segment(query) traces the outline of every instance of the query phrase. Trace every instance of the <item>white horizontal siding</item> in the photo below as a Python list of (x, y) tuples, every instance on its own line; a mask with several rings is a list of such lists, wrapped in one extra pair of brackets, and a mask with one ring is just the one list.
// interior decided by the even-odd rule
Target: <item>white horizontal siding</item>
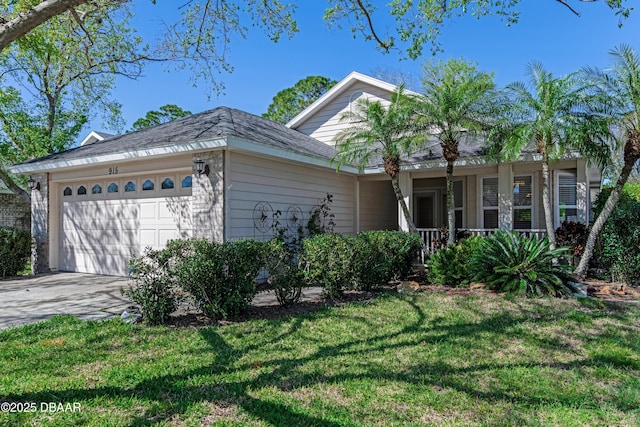
[[(355, 177), (337, 173), (332, 170), (301, 166), (294, 164), (232, 152), (229, 157), (229, 175), (226, 179), (228, 211), (229, 216), (227, 235), (230, 240), (245, 238), (270, 239), (273, 235), (272, 230), (261, 231), (254, 224), (254, 210), (259, 203), (268, 203), (274, 212), (278, 210), (282, 212), (279, 220), (283, 226), (287, 223), (287, 211), (293, 206), (298, 208), (302, 214), (300, 225), (305, 227), (314, 207), (318, 205), (328, 193), (333, 195), (331, 211), (335, 216), (335, 232), (350, 234), (354, 232), (354, 195)], [(265, 222), (270, 223), (271, 217)]]
[(384, 181), (363, 181), (359, 183), (360, 211), (360, 231), (377, 230), (397, 230), (399, 226), (398, 217), (398, 205), (390, 180)]
[(373, 101), (379, 100), (386, 104), (390, 103), (391, 93), (385, 90), (362, 82), (358, 82), (347, 89), (343, 94), (321, 109), (296, 128), (298, 131), (315, 138), (329, 145), (335, 145), (335, 137), (341, 130), (346, 128), (350, 125), (345, 122), (341, 122), (340, 118), (343, 113), (349, 110), (350, 104), (355, 102), (359, 97), (365, 97)]

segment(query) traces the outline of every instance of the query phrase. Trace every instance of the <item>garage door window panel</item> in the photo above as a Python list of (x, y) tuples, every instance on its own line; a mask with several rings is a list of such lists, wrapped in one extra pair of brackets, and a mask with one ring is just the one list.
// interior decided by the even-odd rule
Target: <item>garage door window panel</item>
[(86, 195), (87, 193), (86, 187), (82, 185), (79, 188), (78, 186), (77, 195)]
[(95, 184), (92, 188), (92, 193), (93, 195), (97, 195), (102, 194), (102, 189), (101, 185), (97, 184)]
[(118, 184), (114, 183), (110, 183), (107, 190), (108, 193), (117, 193), (119, 192), (119, 188)]
[(136, 185), (134, 182), (130, 181), (129, 180), (125, 186), (125, 192), (135, 192), (136, 190)]
[(73, 192), (71, 188), (70, 187), (66, 187), (63, 192), (63, 194), (65, 197), (68, 196), (72, 196)]
[(153, 191), (155, 188), (154, 182), (148, 179), (146, 180), (145, 180), (142, 186), (142, 190), (145, 191)]
[(170, 190), (174, 189), (174, 182), (170, 177), (169, 179), (168, 177), (164, 179), (161, 184), (161, 189), (164, 190)]

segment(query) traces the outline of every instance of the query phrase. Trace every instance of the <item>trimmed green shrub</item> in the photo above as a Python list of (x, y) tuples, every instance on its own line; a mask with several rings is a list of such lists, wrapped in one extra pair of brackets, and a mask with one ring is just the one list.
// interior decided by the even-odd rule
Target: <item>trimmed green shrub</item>
[(281, 306), (290, 306), (300, 301), (302, 288), (305, 280), (303, 272), (295, 261), (292, 255), (288, 252), (286, 243), (277, 239), (273, 239), (267, 243), (265, 251), (265, 267), (270, 276), (268, 281), (275, 293), (277, 300)]
[(447, 246), (439, 250), (430, 256), (426, 263), (427, 269), (427, 276), (430, 282), (437, 285), (455, 287), (461, 287), (468, 286), (472, 279), (472, 273), (469, 266), (472, 258), (480, 249), (484, 237), (479, 236), (462, 239), (459, 244), (455, 244)]
[(173, 312), (178, 308), (180, 301), (177, 279), (172, 273), (171, 266), (176, 253), (172, 248), (168, 248), (160, 250), (152, 250), (148, 247), (142, 256), (130, 260), (131, 269), (128, 289), (122, 289), (121, 293), (129, 298), (140, 306), (144, 322), (153, 325), (165, 324)]
[(29, 232), (15, 228), (0, 228), (0, 277), (4, 278), (16, 275), (25, 269), (29, 261), (31, 250), (31, 236)]
[(345, 288), (353, 287), (354, 277), (352, 262), (354, 251), (354, 238), (336, 234), (329, 233), (317, 235), (311, 238), (304, 239), (303, 244), (302, 262), (304, 266), (304, 274), (308, 283), (324, 287), (325, 296), (332, 298), (341, 296)]
[[(600, 262), (603, 268), (607, 270), (611, 279), (616, 281), (621, 280), (633, 285), (640, 283), (640, 185), (626, 185), (619, 201), (600, 233), (595, 251), (595, 255)], [(596, 201), (594, 208), (595, 213), (600, 213), (610, 190), (603, 190), (602, 194)]]
[(378, 286), (387, 284), (391, 280), (406, 277), (410, 272), (414, 262), (423, 245), (421, 238), (416, 234), (397, 231), (368, 231), (358, 233), (353, 241), (354, 246), (353, 263), (354, 283), (357, 289), (368, 290)]
[(558, 296), (571, 294), (571, 290), (566, 283), (572, 279), (570, 265), (556, 263), (555, 260), (561, 258), (567, 254), (569, 248), (565, 247), (551, 249), (551, 244), (547, 238), (539, 240), (535, 237), (529, 238), (512, 231), (504, 232), (498, 231), (481, 241), (479, 250), (473, 255), (469, 268), (473, 275), (474, 280), (485, 284), (489, 289), (523, 295), (549, 295)]
[(265, 243), (253, 240), (244, 240), (222, 243), (212, 242), (202, 239), (189, 239), (187, 249), (180, 257), (180, 262), (176, 262), (173, 269), (181, 287), (193, 296), (197, 307), (207, 316), (214, 319), (227, 318), (239, 315), (246, 310), (256, 294), (255, 280), (264, 260)]

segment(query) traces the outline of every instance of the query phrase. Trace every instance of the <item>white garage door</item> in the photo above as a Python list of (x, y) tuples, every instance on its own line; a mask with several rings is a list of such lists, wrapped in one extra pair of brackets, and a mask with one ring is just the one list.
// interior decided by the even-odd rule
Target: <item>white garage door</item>
[[(81, 184), (69, 185), (62, 185), (63, 193), (61, 208), (60, 270), (122, 276), (127, 275), (129, 261), (131, 257), (140, 255), (146, 246), (156, 249), (162, 248), (169, 239), (190, 237), (191, 233), (191, 213), (190, 196), (170, 195), (159, 197), (161, 189), (141, 193), (131, 190), (124, 194), (117, 192), (97, 192), (97, 188), (108, 188), (112, 182), (105, 182), (105, 187), (101, 183), (91, 184), (93, 189), (84, 194), (87, 187)], [(130, 183), (129, 189), (136, 188), (145, 182), (155, 181), (143, 180), (122, 180), (111, 187), (120, 189)], [(190, 190), (190, 179), (188, 188), (169, 189), (171, 194), (179, 194)]]

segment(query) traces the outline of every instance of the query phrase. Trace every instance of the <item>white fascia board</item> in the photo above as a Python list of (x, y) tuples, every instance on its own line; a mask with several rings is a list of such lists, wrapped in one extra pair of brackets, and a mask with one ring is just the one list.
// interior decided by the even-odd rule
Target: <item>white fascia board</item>
[[(429, 161), (410, 163), (405, 163), (401, 164), (401, 171), (418, 171), (438, 169), (445, 169), (448, 163), (443, 159), (438, 159)], [(491, 160), (484, 156), (463, 157), (454, 162), (454, 167), (492, 166), (501, 163), (495, 160)], [(541, 155), (528, 153), (521, 156), (519, 160), (506, 163), (528, 163), (541, 161)], [(363, 171), (365, 175), (369, 175), (385, 173), (383, 166), (374, 166), (367, 168)]]
[[(311, 115), (325, 104), (329, 102), (343, 92), (347, 88), (354, 83), (359, 81), (394, 93), (398, 86), (392, 84), (366, 75), (355, 71), (353, 71), (335, 85), (329, 90), (287, 123), (286, 126), (290, 128), (294, 128), (306, 120), (307, 117)], [(415, 92), (407, 90), (406, 94), (418, 95)]]
[(227, 146), (226, 138), (218, 138), (220, 139), (203, 140), (182, 144), (142, 149), (128, 152), (99, 155), (73, 159), (69, 160), (61, 159), (53, 159), (49, 161), (45, 161), (32, 164), (20, 164), (12, 166), (8, 168), (12, 173), (24, 174), (28, 173), (87, 166), (120, 161), (131, 161), (149, 157), (155, 157), (166, 156), (189, 152), (200, 152), (218, 148), (222, 148)]
[[(227, 143), (228, 150), (236, 150), (248, 153), (258, 154), (276, 159), (286, 160), (309, 165), (336, 170), (337, 166), (328, 159), (322, 157), (298, 153), (288, 150), (262, 144), (240, 138), (233, 137), (229, 137)], [(340, 168), (340, 172), (351, 174), (358, 174), (360, 170), (351, 166), (344, 166)]]

